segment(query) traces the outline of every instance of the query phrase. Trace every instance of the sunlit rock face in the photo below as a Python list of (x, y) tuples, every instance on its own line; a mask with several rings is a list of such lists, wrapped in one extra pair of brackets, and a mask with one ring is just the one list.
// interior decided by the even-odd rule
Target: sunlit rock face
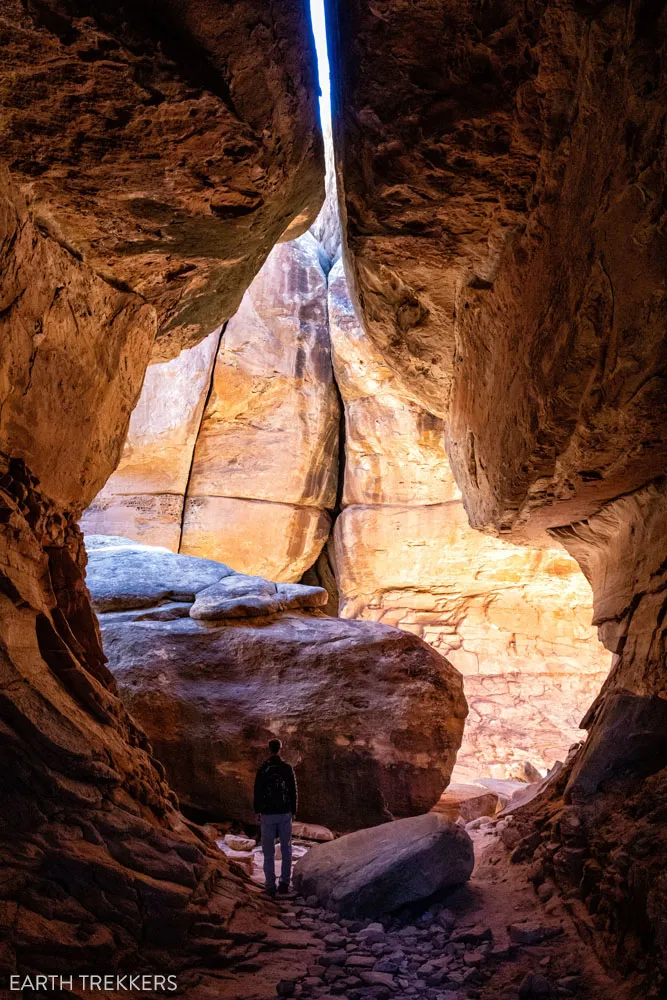
[[(285, 3), (268, 10), (263, 0), (237, 0), (233, 3), (170, 0), (160, 5), (159, 17), (148, 0), (118, 3), (107, 0), (85, 9), (51, 0), (29, 7), (14, 0), (3, 5), (3, 56), (0, 79), (3, 125), (0, 153), (27, 194), (35, 219), (56, 241), (82, 257), (97, 273), (139, 294), (157, 310), (159, 329), (153, 359), (165, 360), (201, 340), (236, 311), (244, 291), (280, 235), (298, 236), (314, 219), (323, 198), (323, 156), (317, 116), (314, 53), (306, 3)], [(39, 104), (39, 125), (32, 117)]]
[(544, 769), (565, 756), (570, 745), (581, 737), (580, 720), (608, 674), (610, 654), (602, 647), (591, 624), (591, 592), (576, 563), (560, 549), (535, 550), (506, 543), (471, 530), (460, 502), (427, 506), (347, 507), (336, 522), (335, 547), (342, 615), (387, 622), (420, 636), (442, 653), (463, 673), (470, 714), (457, 764), (473, 774), (492, 773), (501, 778), (514, 760), (529, 760)]
[(346, 621), (316, 614), (327, 595), (322, 589), (241, 576), (218, 562), (174, 554), (121, 539), (91, 538), (88, 579), (109, 661), (126, 706), (145, 729), (183, 802), (215, 817), (254, 822), (253, 789), (255, 770), (265, 755), (268, 738), (282, 738), (286, 758), (295, 764), (299, 790), (299, 818), (343, 832), (430, 810), (448, 782), (463, 731), (466, 709), (460, 675), (445, 659), (414, 636), (379, 623)]
[(350, 298), (342, 260), (337, 260), (328, 276), (329, 326), (336, 380), (344, 403), (345, 417), (345, 455), (343, 504), (432, 504), (459, 498), (459, 492), (449, 468), (444, 447), (444, 424), (405, 397), (393, 372), (361, 327)]
[[(325, 255), (310, 232), (294, 242), (277, 245), (246, 295), (238, 312), (227, 326), (216, 360), (212, 388), (196, 443), (185, 509), (181, 552), (217, 558), (244, 572), (259, 572), (272, 578), (296, 580), (314, 562), (328, 534), (329, 522), (325, 510), (334, 506), (336, 497), (339, 407), (332, 374), (327, 317)], [(256, 535), (256, 544), (247, 544)]]
[(399, 383), (361, 328), (348, 295), (342, 264), (335, 264), (329, 279), (329, 310), (334, 369), (345, 407), (345, 477), (342, 509), (334, 529), (334, 555), (342, 616), (386, 622), (420, 636), (446, 656), (464, 675), (470, 714), (457, 764), (461, 774), (496, 773), (502, 777), (513, 760), (528, 760), (548, 768), (580, 737), (579, 721), (607, 675), (610, 659), (591, 626), (591, 590), (575, 562), (560, 548), (537, 550), (504, 542), (471, 529), (447, 460), (444, 423), (401, 394)]
[(149, 544), (159, 544), (178, 552), (181, 535), (184, 497), (190, 472), (194, 448), (201, 421), (221, 332), (216, 330), (199, 345), (183, 352), (173, 361), (151, 365), (147, 370), (139, 400), (132, 414), (127, 437), (119, 465), (83, 516), (81, 525), (85, 533), (104, 533), (112, 535), (129, 535)]
[(327, 314), (327, 257), (310, 232), (297, 240), (276, 245), (245, 297), (235, 317), (220, 331), (168, 363), (151, 366), (133, 417), (119, 467), (82, 519), (85, 532), (118, 533), (177, 551), (223, 561), (243, 572), (294, 582), (314, 563), (330, 532), (328, 509), (335, 506), (338, 469), (339, 400), (332, 373)]

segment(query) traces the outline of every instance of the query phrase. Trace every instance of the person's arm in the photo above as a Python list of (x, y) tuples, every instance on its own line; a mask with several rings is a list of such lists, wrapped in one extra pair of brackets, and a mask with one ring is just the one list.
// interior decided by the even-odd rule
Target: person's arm
[(289, 765), (289, 771), (288, 788), (290, 800), (291, 812), (293, 817), (296, 817), (298, 796), (296, 779), (294, 769)]
[(261, 815), (261, 803), (260, 799), (262, 787), (263, 779), (262, 769), (261, 768), (257, 771), (254, 785), (254, 810), (257, 815)]

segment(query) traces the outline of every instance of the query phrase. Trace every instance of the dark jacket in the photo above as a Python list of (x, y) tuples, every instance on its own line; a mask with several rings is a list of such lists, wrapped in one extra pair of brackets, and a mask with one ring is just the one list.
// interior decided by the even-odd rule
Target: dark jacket
[(278, 755), (271, 755), (259, 768), (256, 776), (254, 788), (254, 811), (259, 814), (275, 811), (266, 808), (266, 797), (270, 781), (271, 769), (277, 769), (283, 780), (286, 787), (288, 804), (283, 812), (290, 812), (294, 816), (297, 810), (297, 787), (293, 767), (285, 761)]

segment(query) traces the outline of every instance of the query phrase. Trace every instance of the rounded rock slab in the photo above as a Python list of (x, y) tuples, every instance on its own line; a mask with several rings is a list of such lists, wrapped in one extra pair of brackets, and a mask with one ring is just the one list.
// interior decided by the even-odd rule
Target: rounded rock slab
[(474, 865), (473, 842), (464, 829), (445, 817), (430, 813), (354, 832), (329, 843), (316, 846), (294, 868), (294, 885), (303, 896), (316, 895), (320, 904), (336, 910), (346, 917), (373, 916), (391, 912), (402, 906), (430, 896), (437, 891), (463, 883), (469, 879)]

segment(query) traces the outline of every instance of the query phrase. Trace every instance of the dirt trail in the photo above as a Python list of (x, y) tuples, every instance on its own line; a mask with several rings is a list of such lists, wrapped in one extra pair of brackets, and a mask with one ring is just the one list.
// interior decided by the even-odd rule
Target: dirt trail
[(482, 822), (477, 829), (468, 829), (475, 844), (476, 866), (469, 883), (426, 908), (404, 912), (381, 922), (345, 920), (295, 896), (269, 903), (265, 940), (260, 944), (249, 942), (246, 960), (232, 972), (221, 968), (194, 969), (179, 976), (179, 995), (196, 1000), (444, 1000), (637, 1000), (637, 988), (604, 970), (591, 947), (579, 935), (567, 902), (552, 885), (532, 885), (530, 864), (514, 864), (498, 833), (501, 828), (494, 822)]
[(304, 1000), (538, 1000), (570, 997), (579, 1000), (630, 1000), (637, 997), (631, 985), (605, 972), (590, 946), (580, 938), (566, 902), (553, 887), (541, 884), (538, 894), (530, 879), (531, 865), (510, 863), (509, 852), (498, 837), (496, 823), (486, 823), (469, 831), (475, 842), (477, 862), (471, 881), (421, 913), (413, 911), (378, 923), (345, 920), (297, 898), (277, 902), (275, 926), (266, 928), (270, 936), (263, 949), (234, 974), (208, 972), (192, 976), (187, 992), (188, 1000), (274, 1000), (279, 996)]

